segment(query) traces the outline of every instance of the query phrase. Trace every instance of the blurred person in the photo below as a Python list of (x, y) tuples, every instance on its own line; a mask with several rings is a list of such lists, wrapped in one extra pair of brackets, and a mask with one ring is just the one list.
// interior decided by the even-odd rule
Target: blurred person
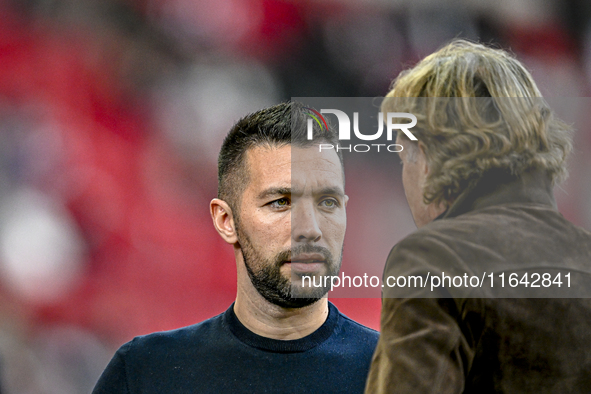
[(339, 312), (326, 298), (330, 285), (321, 287), (306, 286), (301, 280), (304, 275), (319, 279), (327, 275), (337, 275), (340, 269), (345, 231), (347, 197), (344, 192), (344, 175), (342, 159), (334, 150), (319, 152), (317, 142), (336, 143), (336, 132), (314, 125), (315, 138), (309, 142), (306, 138), (307, 113), (300, 103), (283, 103), (248, 115), (236, 123), (224, 140), (218, 160), (218, 198), (212, 200), (210, 206), (214, 226), (222, 238), (234, 248), (237, 270), (237, 294), (235, 302), (224, 313), (198, 324), (171, 331), (138, 337), (124, 345), (118, 350), (96, 385), (94, 393), (129, 393), (258, 392), (299, 393), (303, 392), (348, 393), (363, 392), (371, 359), (379, 334), (351, 320)]
[[(493, 274), (495, 280), (481, 290), (445, 282), (441, 287), (406, 289), (404, 293), (393, 287), (384, 287), (381, 317), (381, 335), (373, 358), (365, 393), (584, 393), (591, 387), (591, 301), (586, 294), (591, 276), (591, 233), (568, 222), (557, 210), (552, 187), (566, 175), (565, 161), (571, 149), (571, 128), (554, 116), (543, 99), (531, 75), (519, 61), (504, 51), (461, 40), (455, 40), (398, 76), (382, 105), (382, 112), (412, 112), (418, 117), (414, 142), (399, 132), (397, 142), (401, 144), (402, 180), (407, 200), (418, 230), (399, 242), (391, 251), (384, 270), (384, 279), (392, 277), (476, 276)], [(566, 283), (565, 271), (587, 285), (562, 294), (558, 288), (537, 290), (527, 285), (538, 274), (551, 273), (551, 286), (558, 276)], [(501, 288), (499, 275), (518, 273), (520, 290)], [(559, 293), (563, 298), (547, 296)]]

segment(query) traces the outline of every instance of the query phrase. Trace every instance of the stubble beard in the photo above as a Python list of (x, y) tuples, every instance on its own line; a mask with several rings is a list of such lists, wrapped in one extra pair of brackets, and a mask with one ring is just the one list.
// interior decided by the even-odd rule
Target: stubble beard
[(292, 279), (297, 278), (297, 274), (292, 274), (292, 278), (285, 277), (281, 272), (281, 268), (286, 261), (290, 260), (291, 256), (303, 253), (321, 253), (325, 259), (326, 272), (322, 276), (337, 276), (340, 269), (342, 252), (336, 262), (329, 250), (323, 247), (306, 244), (299, 245), (293, 248), (281, 252), (269, 259), (265, 259), (254, 246), (247, 235), (237, 229), (238, 238), (241, 246), (245, 266), (252, 284), (260, 295), (272, 304), (285, 308), (301, 308), (313, 304), (325, 296), (330, 289), (330, 280), (326, 281), (327, 286), (316, 287), (312, 286), (303, 287), (292, 285)]

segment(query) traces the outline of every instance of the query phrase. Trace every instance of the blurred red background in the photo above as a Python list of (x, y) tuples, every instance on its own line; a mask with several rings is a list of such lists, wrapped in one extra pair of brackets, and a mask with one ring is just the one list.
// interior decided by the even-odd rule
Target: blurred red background
[[(591, 80), (591, 7), (586, 1), (543, 1), (507, 0), (502, 10), (495, 1), (425, 2), (240, 0), (36, 0), (18, 1), (0, 0), (0, 271), (0, 351), (4, 362), (0, 366), (0, 389), (9, 393), (88, 393), (116, 347), (137, 335), (193, 324), (224, 311), (235, 297), (235, 270), (232, 250), (214, 233), (207, 205), (216, 193), (216, 157), (223, 137), (236, 120), (250, 112), (292, 97), (337, 96), (383, 97), (396, 74), (456, 36), (497, 44), (512, 51), (530, 68), (544, 95), (556, 97), (587, 97)], [(368, 180), (366, 167), (347, 166), (347, 193), (352, 197), (344, 261), (360, 272), (366, 262), (382, 266), (391, 246), (414, 229), (400, 185), (396, 159)], [(575, 223), (591, 229), (591, 184), (588, 180), (590, 138), (587, 100), (579, 100), (580, 109), (563, 110), (567, 120), (578, 124), (575, 154), (571, 162), (571, 178), (557, 193), (561, 211)], [(346, 315), (379, 330), (379, 298), (332, 299)], [(366, 226), (378, 226), (383, 214), (396, 222), (367, 256), (356, 252)]]

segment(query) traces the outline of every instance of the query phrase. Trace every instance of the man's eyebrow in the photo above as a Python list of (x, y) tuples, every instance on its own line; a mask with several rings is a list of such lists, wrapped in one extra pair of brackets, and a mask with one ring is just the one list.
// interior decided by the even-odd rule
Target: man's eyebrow
[(341, 197), (345, 195), (343, 190), (339, 187), (325, 187), (315, 192), (315, 194), (320, 195), (335, 195)]
[(264, 190), (258, 195), (258, 199), (264, 199), (269, 197), (270, 196), (287, 195), (291, 195), (291, 188), (279, 187), (277, 188), (271, 188)]

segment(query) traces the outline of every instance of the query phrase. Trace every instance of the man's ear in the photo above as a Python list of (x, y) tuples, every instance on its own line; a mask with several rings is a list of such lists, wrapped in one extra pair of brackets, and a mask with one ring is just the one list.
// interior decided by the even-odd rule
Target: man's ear
[(210, 211), (215, 229), (226, 242), (230, 244), (234, 244), (238, 242), (232, 210), (226, 202), (215, 197), (210, 203)]

